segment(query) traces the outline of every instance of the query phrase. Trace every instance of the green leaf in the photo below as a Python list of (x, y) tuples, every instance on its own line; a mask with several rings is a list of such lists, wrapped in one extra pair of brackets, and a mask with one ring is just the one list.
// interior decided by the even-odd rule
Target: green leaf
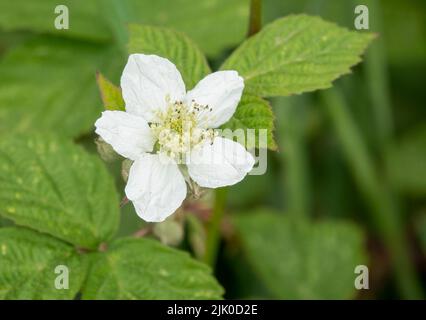
[(205, 57), (194, 42), (182, 33), (170, 29), (139, 25), (131, 25), (129, 29), (130, 30), (129, 53), (135, 53), (154, 54), (168, 59), (173, 62), (181, 73), (187, 88), (187, 90), (193, 88), (197, 82), (211, 72)]
[(64, 139), (55, 138), (51, 136), (34, 135), (30, 138), (16, 137), (3, 138), (0, 144), (0, 215), (13, 220), (16, 224), (26, 226), (52, 235), (81, 247), (95, 249), (101, 242), (109, 240), (115, 233), (119, 223), (119, 209), (118, 196), (115, 189), (114, 181), (100, 160), (95, 156), (89, 154), (79, 147)]
[(426, 195), (426, 172), (425, 168), (426, 160), (426, 126), (420, 126), (407, 133), (390, 147), (387, 156), (388, 170), (391, 181), (395, 188), (403, 192), (415, 195)]
[[(79, 291), (85, 278), (87, 270), (87, 261), (84, 256), (77, 254), (75, 248), (52, 237), (33, 231), (22, 228), (0, 228), (0, 299), (7, 299), (11, 300), (22, 299), (73, 299)], [(56, 266), (67, 266), (69, 279), (68, 283), (69, 289), (57, 289), (55, 286), (55, 280), (61, 273), (55, 273)]]
[(125, 103), (122, 96), (121, 89), (117, 86), (116, 86), (102, 75), (99, 71), (96, 76), (98, 86), (101, 96), (102, 101), (105, 109), (110, 110), (116, 110), (125, 111)]
[[(42, 33), (52, 33), (67, 37), (74, 37), (91, 40), (101, 41), (105, 41), (112, 38), (112, 34), (106, 21), (99, 16), (100, 3), (97, 1), (75, 0), (63, 0), (59, 1), (53, 0), (34, 1), (20, 0), (12, 1), (0, 1), (0, 28), (6, 31), (23, 30), (29, 30)], [(60, 14), (55, 12), (55, 8), (59, 5), (66, 5), (69, 10), (69, 29), (56, 29), (54, 24), (55, 20)]]
[[(130, 23), (138, 23), (168, 27), (188, 34), (209, 56), (214, 56), (220, 53), (225, 49), (235, 46), (244, 39), (247, 25), (249, 10), (249, 0), (215, 0), (211, 1), (185, 0), (158, 0), (154, 1), (146, 0), (93, 0), (89, 1), (81, 0), (65, 0), (61, 1), (49, 0), (37, 1), (17, 0), (13, 2), (7, 1), (0, 1), (0, 28), (8, 31), (19, 30), (28, 30), (40, 33), (48, 33), (68, 37), (99, 41), (108, 41), (118, 34), (125, 33), (126, 26)], [(59, 30), (54, 27), (54, 22), (58, 14), (54, 14), (54, 8), (61, 3), (69, 8), (69, 30)]]
[(100, 254), (98, 259), (92, 266), (88, 280), (83, 290), (83, 299), (194, 299), (219, 299), (223, 293), (223, 290), (211, 274), (209, 267), (189, 257), (187, 253), (165, 246), (153, 240), (146, 239), (124, 238), (113, 243), (107, 252)]
[(374, 34), (353, 32), (324, 21), (320, 18), (303, 15), (292, 15), (278, 20), (266, 26), (262, 31), (245, 41), (225, 62), (221, 69), (235, 69), (245, 78), (246, 92), (253, 95), (266, 96), (284, 96), (331, 87), (332, 81), (342, 75), (350, 72), (350, 67), (361, 61), (360, 56), (374, 37)]
[[(251, 96), (244, 94), (239, 104), (235, 113), (231, 119), (220, 128), (223, 129), (230, 129), (232, 130), (243, 129), (244, 131), (246, 142), (246, 147), (250, 149), (255, 147), (259, 147), (259, 129), (267, 129), (267, 146), (269, 149), (276, 150), (277, 146), (275, 142), (273, 134), (274, 128), (274, 116), (269, 102), (259, 97)], [(254, 129), (254, 135), (255, 139), (253, 139), (251, 135), (247, 135), (247, 129)]]
[(121, 59), (117, 59), (117, 53), (115, 49), (107, 46), (78, 42), (59, 38), (43, 36), (45, 37), (36, 37), (8, 52), (0, 62), (1, 77), (0, 82), (0, 134), (12, 132), (24, 132), (38, 130), (50, 132), (54, 131), (70, 137), (77, 137), (92, 130), (94, 122), (99, 116), (102, 109), (95, 81), (95, 71), (100, 68), (110, 74), (115, 74), (118, 69), (117, 64), (121, 63)]
[(333, 222), (310, 224), (303, 222), (295, 222), (279, 213), (265, 210), (249, 214), (240, 215), (235, 218), (235, 224), (240, 235), (247, 258), (264, 283), (277, 298), (284, 299), (345, 299), (353, 297), (355, 293), (354, 282), (356, 275), (354, 271), (356, 266), (365, 263), (362, 247), (362, 235), (353, 225)]
[(177, 0), (173, 1), (167, 0), (146, 1), (134, 0), (123, 0), (119, 2), (127, 15), (124, 20), (128, 23), (138, 23), (146, 25), (164, 26), (184, 33), (191, 37), (200, 46), (203, 51), (210, 56), (215, 56), (225, 49), (229, 48), (236, 45), (244, 39), (246, 32), (249, 10), (249, 0), (216, 0), (207, 2), (195, 0)]

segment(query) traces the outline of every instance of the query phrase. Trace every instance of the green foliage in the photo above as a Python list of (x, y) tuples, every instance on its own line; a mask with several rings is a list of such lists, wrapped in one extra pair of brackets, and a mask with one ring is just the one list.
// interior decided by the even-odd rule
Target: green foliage
[[(83, 292), (84, 298), (95, 299), (119, 298), (146, 299), (150, 298), (195, 299), (220, 298), (223, 291), (211, 274), (208, 267), (184, 254), (152, 240), (138, 239), (124, 239), (113, 242), (106, 253), (92, 252), (99, 247), (103, 250), (114, 234), (119, 224), (118, 201), (113, 180), (98, 158), (87, 153), (81, 148), (66, 140), (46, 135), (36, 135), (30, 138), (8, 137), (0, 142), (0, 214), (12, 220), (17, 224), (50, 234), (46, 235), (23, 228), (0, 228), (0, 299), (73, 299), (78, 292)], [(54, 287), (55, 278), (59, 275), (54, 273), (56, 265), (65, 265), (70, 271), (69, 290), (59, 290)], [(82, 287), (85, 281), (88, 263), (90, 267), (86, 286)], [(80, 247), (78, 254), (76, 247)]]
[[(230, 129), (232, 130), (243, 129), (246, 137), (246, 146), (248, 149), (260, 146), (259, 145), (258, 140), (259, 129), (267, 129), (267, 147), (273, 150), (277, 149), (273, 134), (274, 126), (274, 116), (269, 102), (259, 97), (247, 95), (244, 94), (239, 104), (235, 113), (231, 119), (220, 128), (225, 129)], [(255, 129), (255, 140), (251, 139), (247, 135), (246, 129)]]
[[(153, 240), (125, 238), (114, 242), (106, 253), (77, 253), (75, 248), (50, 236), (22, 228), (1, 228), (0, 233), (0, 299), (73, 299), (78, 292), (83, 292), (83, 299), (220, 299), (224, 291), (212, 276), (209, 267), (193, 259), (186, 253), (164, 246)], [(58, 274), (54, 271), (58, 265), (67, 266), (69, 273), (69, 289), (63, 290), (55, 288), (55, 281)]]
[[(124, 45), (130, 37), (129, 52), (157, 54), (173, 61), (181, 72), (188, 90), (211, 71), (202, 52), (208, 55), (214, 67), (224, 59), (225, 50), (230, 50), (246, 35), (249, 0), (220, 0), (208, 1), (186, 0), (65, 0), (60, 2), (70, 8), (70, 30), (58, 30), (53, 27), (55, 2), (51, 0), (31, 1), (0, 2), (0, 217), (0, 272), (0, 299), (72, 299), (81, 296), (86, 299), (167, 299), (221, 298), (223, 291), (207, 267), (182, 252), (147, 239), (126, 239), (111, 240), (118, 226), (118, 199), (113, 180), (100, 161), (71, 143), (71, 137), (93, 149), (93, 125), (102, 108), (94, 80), (96, 70), (102, 70), (97, 79), (104, 108), (111, 110), (125, 110), (120, 88), (114, 85), (125, 62)], [(387, 189), (392, 189), (410, 196), (409, 206), (401, 196), (402, 208), (409, 208), (418, 248), (426, 249), (426, 225), (421, 201), (426, 189), (424, 169), (426, 132), (421, 124), (424, 114), (421, 103), (424, 93), (419, 79), (424, 68), (424, 17), (421, 0), (402, 4), (395, 0), (383, 2), (368, 0), (372, 29), (380, 34), (382, 45), (367, 65), (366, 74), (353, 81), (341, 82), (350, 99), (344, 109), (332, 99), (320, 101), (325, 108), (305, 108), (306, 100), (286, 108), (276, 104), (281, 156), (269, 153), (267, 175), (248, 178), (229, 189), (228, 206), (235, 210), (262, 205), (297, 208), (289, 218), (267, 209), (236, 216), (234, 222), (243, 250), (233, 257), (232, 267), (238, 274), (222, 276), (228, 297), (235, 298), (234, 288), (241, 297), (271, 295), (276, 298), (349, 298), (354, 296), (354, 267), (365, 262), (360, 231), (354, 225), (332, 222), (312, 223), (301, 219), (299, 211), (310, 213), (315, 205), (315, 214), (327, 221), (331, 211), (344, 215), (359, 213), (359, 207), (369, 209), (378, 229), (385, 250), (389, 251), (400, 292), (386, 291), (386, 296), (418, 297), (408, 254), (412, 248), (403, 243), (406, 226), (396, 218), (400, 216)], [(246, 90), (234, 116), (223, 128), (240, 129), (268, 129), (268, 149), (275, 150), (273, 115), (269, 103), (260, 97), (291, 95), (330, 87), (333, 80), (350, 71), (374, 35), (349, 31), (315, 17), (300, 15), (277, 20), (243, 43), (223, 65), (222, 69), (235, 69), (245, 78)], [(265, 19), (280, 17), (291, 12), (308, 12), (353, 28), (353, 5), (336, 0), (317, 5), (318, 0), (263, 1)], [(206, 256), (206, 238), (210, 238), (210, 224), (203, 219), (210, 208), (191, 206), (198, 214), (188, 213), (183, 246), (189, 245), (200, 260)], [(378, 110), (391, 101), (396, 112), (395, 123), (398, 133), (420, 124), (397, 141), (365, 143), (366, 133), (352, 135), (358, 127), (376, 132), (383, 122), (393, 122)], [(126, 236), (143, 226), (166, 243), (180, 243), (180, 231), (175, 224), (171, 228), (179, 237), (171, 241), (168, 223), (152, 226), (141, 222), (129, 204), (122, 209), (121, 233)], [(56, 266), (62, 264), (70, 269), (70, 290), (54, 289)], [(227, 219), (221, 224), (217, 221), (217, 236), (222, 232), (228, 248), (237, 248), (230, 236)], [(392, 90), (386, 93), (386, 60), (383, 50), (391, 63)], [(222, 254), (218, 262), (222, 274), (232, 269)], [(348, 137), (343, 136), (328, 129), (329, 120)], [(117, 180), (121, 180), (117, 163), (110, 166)], [(332, 110), (338, 115), (324, 121), (324, 112)], [(376, 159), (386, 160), (386, 170), (380, 170)], [(311, 95), (308, 103), (318, 107), (317, 96)], [(372, 255), (371, 268), (381, 263), (376, 255)], [(225, 199), (221, 197), (218, 213), (222, 215)], [(384, 28), (379, 26), (381, 12), (385, 19)], [(211, 246), (214, 256), (220, 246)], [(238, 283), (238, 277), (244, 278), (244, 284)], [(258, 290), (265, 285), (269, 292)], [(370, 89), (373, 97), (365, 96)], [(66, 138), (54, 138), (52, 133)], [(19, 226), (3, 228), (14, 223)]]
[(146, 25), (164, 26), (178, 30), (188, 35), (198, 43), (204, 52), (210, 56), (216, 56), (222, 51), (237, 44), (244, 39), (249, 12), (248, 5), (249, 0), (219, 0), (211, 1), (177, 0), (173, 1), (167, 0), (146, 1), (134, 0), (121, 0), (118, 5), (125, 14), (124, 23), (142, 23)]
[(29, 227), (50, 234), (66, 241), (85, 248), (96, 248), (101, 242), (109, 240), (114, 234), (119, 224), (118, 196), (114, 185), (114, 181), (98, 158), (87, 153), (83, 149), (64, 139), (55, 138), (51, 136), (36, 135), (32, 137), (12, 137), (4, 138), (0, 143), (0, 214), (12, 220), (17, 224)]
[[(208, 55), (213, 56), (243, 40), (245, 34), (248, 15), (248, 0), (217, 0), (208, 2), (189, 0), (158, 0), (154, 1), (126, 0), (93, 0), (89, 1), (79, 0), (66, 0), (59, 2), (52, 0), (34, 1), (19, 0), (12, 2), (0, 1), (0, 28), (7, 31), (22, 30), (30, 30), (41, 33), (51, 33), (62, 36), (95, 41), (108, 41), (118, 34), (125, 33), (126, 25), (130, 23), (141, 23), (149, 25), (164, 26), (170, 27), (190, 35), (202, 48)], [(69, 30), (57, 30), (52, 23), (58, 15), (54, 13), (54, 8), (61, 3), (69, 8), (70, 24)], [(210, 25), (213, 20), (216, 26)]]
[(211, 72), (205, 57), (194, 42), (184, 34), (170, 29), (139, 25), (131, 25), (129, 29), (130, 30), (129, 53), (135, 53), (154, 54), (168, 59), (175, 64), (177, 68), (180, 72), (188, 90), (193, 88), (198, 81)]
[(121, 89), (105, 78), (102, 74), (98, 72), (96, 77), (98, 86), (103, 104), (106, 110), (118, 110), (125, 111), (125, 103), (122, 96)]
[[(85, 278), (87, 270), (87, 261), (84, 256), (78, 255), (75, 249), (69, 245), (52, 237), (33, 231), (21, 228), (0, 228), (0, 299), (71, 299), (75, 297), (81, 286)], [(58, 290), (55, 286), (55, 278), (59, 275), (55, 273), (55, 268), (59, 265), (64, 265), (68, 267), (70, 279), (69, 283), (69, 289)]]
[(360, 56), (374, 37), (374, 34), (353, 32), (324, 21), (320, 18), (303, 15), (293, 15), (278, 20), (268, 25), (259, 33), (245, 41), (223, 64), (222, 69), (235, 69), (245, 78), (246, 93), (262, 96), (284, 96), (331, 87), (331, 82), (340, 76), (349, 72), (351, 67), (360, 61)]
[(388, 153), (388, 171), (393, 184), (399, 190), (407, 193), (421, 195), (426, 195), (426, 172), (425, 168), (426, 160), (426, 126), (420, 126), (420, 127), (413, 129), (398, 141), (392, 145)]
[(240, 234), (247, 258), (255, 270), (269, 289), (277, 298), (286, 299), (346, 299), (354, 296), (354, 270), (357, 265), (366, 264), (362, 248), (362, 236), (359, 230), (354, 226), (349, 224), (330, 222), (313, 224), (301, 221), (294, 221), (276, 212), (264, 210), (237, 216), (234, 220), (237, 230)]
[(50, 132), (57, 132), (59, 127), (62, 134), (71, 137), (75, 137), (92, 130), (94, 122), (101, 111), (98, 93), (96, 92), (95, 73), (97, 69), (102, 69), (109, 74), (117, 71), (117, 63), (115, 58), (116, 50), (108, 46), (96, 45), (50, 37), (37, 37), (8, 52), (0, 62), (1, 75), (0, 82), (0, 134), (8, 132), (25, 132), (39, 130)]
[[(105, 20), (98, 16), (99, 14), (100, 0), (93, 1), (77, 0), (63, 0), (59, 2), (55, 0), (32, 1), (22, 0), (16, 0), (14, 1), (0, 1), (0, 27), (6, 31), (23, 30), (32, 30), (41, 33), (52, 33), (69, 37), (99, 41), (105, 41), (111, 39), (112, 35), (111, 31)], [(70, 16), (69, 23), (70, 28), (66, 30), (59, 30), (54, 27), (55, 18), (59, 15), (54, 10), (59, 4), (68, 6)]]
[(106, 253), (101, 254), (97, 261), (92, 266), (89, 277), (83, 291), (83, 299), (207, 299), (218, 299), (223, 295), (223, 290), (211, 275), (209, 267), (190, 258), (188, 254), (162, 245), (154, 240), (125, 238), (114, 242)]

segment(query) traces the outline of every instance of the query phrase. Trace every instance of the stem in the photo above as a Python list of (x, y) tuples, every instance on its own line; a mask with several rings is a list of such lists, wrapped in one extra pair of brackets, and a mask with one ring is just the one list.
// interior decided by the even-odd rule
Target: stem
[(381, 181), (375, 169), (361, 134), (349, 112), (348, 107), (344, 97), (338, 89), (334, 88), (333, 90), (328, 90), (322, 93), (325, 107), (333, 123), (340, 139), (344, 154), (351, 168), (352, 173), (360, 191), (370, 209), (372, 221), (379, 232), (390, 253), (397, 283), (404, 298), (409, 298), (414, 299), (422, 297), (420, 286), (409, 253), (409, 246), (403, 230), (403, 224), (398, 210), (391, 193)]
[(204, 261), (213, 268), (216, 264), (217, 254), (219, 248), (220, 236), (220, 226), (226, 204), (227, 190), (226, 188), (219, 188), (215, 190), (215, 196), (213, 209), (211, 219), (208, 224), (207, 228), (206, 251)]
[(262, 1), (260, 0), (251, 0), (250, 7), (249, 28), (247, 37), (249, 37), (255, 34), (261, 30), (262, 24)]

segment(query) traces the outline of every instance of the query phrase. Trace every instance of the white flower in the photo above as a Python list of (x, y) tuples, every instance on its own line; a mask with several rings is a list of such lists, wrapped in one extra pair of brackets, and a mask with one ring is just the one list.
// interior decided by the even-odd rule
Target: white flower
[(132, 54), (129, 58), (121, 78), (121, 88), (127, 111), (105, 111), (95, 124), (97, 133), (121, 155), (134, 161), (130, 169), (125, 192), (128, 199), (132, 201), (138, 215), (146, 221), (161, 222), (178, 209), (187, 195), (186, 181), (191, 184), (193, 180), (201, 187), (214, 188), (231, 185), (241, 181), (254, 165), (254, 157), (240, 144), (218, 136), (212, 128), (216, 128), (228, 121), (234, 113), (241, 97), (244, 86), (243, 80), (236, 71), (221, 71), (210, 74), (203, 79), (191, 90), (187, 92), (181, 76), (175, 65), (168, 60), (154, 55)]

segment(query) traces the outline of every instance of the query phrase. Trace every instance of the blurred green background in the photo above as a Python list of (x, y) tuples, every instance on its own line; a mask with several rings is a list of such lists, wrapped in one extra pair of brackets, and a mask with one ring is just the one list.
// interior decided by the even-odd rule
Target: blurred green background
[[(229, 190), (225, 217), (222, 230), (223, 236), (215, 272), (226, 291), (225, 298), (349, 298), (366, 299), (389, 298), (421, 298), (425, 287), (426, 253), (426, 94), (424, 77), (426, 73), (426, 2), (422, 0), (399, 1), (303, 0), (263, 0), (263, 24), (292, 13), (305, 13), (319, 16), (354, 30), (354, 6), (365, 3), (369, 9), (370, 30), (378, 33), (379, 37), (368, 50), (363, 63), (354, 68), (353, 73), (337, 81), (333, 89), (290, 97), (271, 100), (276, 118), (275, 137), (279, 146), (279, 152), (268, 152), (268, 170), (264, 176), (251, 176)], [(250, 2), (246, 0), (132, 0), (60, 1), (70, 9), (70, 30), (55, 30), (54, 25), (56, 0), (0, 1), (0, 135), (46, 131), (64, 135), (96, 154), (93, 125), (102, 109), (94, 73), (99, 70), (115, 83), (119, 83), (120, 73), (126, 61), (127, 23), (138, 23), (165, 26), (183, 31), (193, 39), (207, 55), (212, 68), (218, 68), (227, 56), (246, 36)], [(132, 234), (144, 225), (129, 204), (122, 209), (120, 235)], [(197, 219), (188, 221), (186, 241), (179, 246), (195, 252), (204, 235)], [(357, 291), (350, 284), (355, 278), (354, 269), (359, 263), (369, 266), (370, 289)], [(121, 191), (120, 162), (108, 164)], [(4, 226), (10, 221), (0, 220)]]

